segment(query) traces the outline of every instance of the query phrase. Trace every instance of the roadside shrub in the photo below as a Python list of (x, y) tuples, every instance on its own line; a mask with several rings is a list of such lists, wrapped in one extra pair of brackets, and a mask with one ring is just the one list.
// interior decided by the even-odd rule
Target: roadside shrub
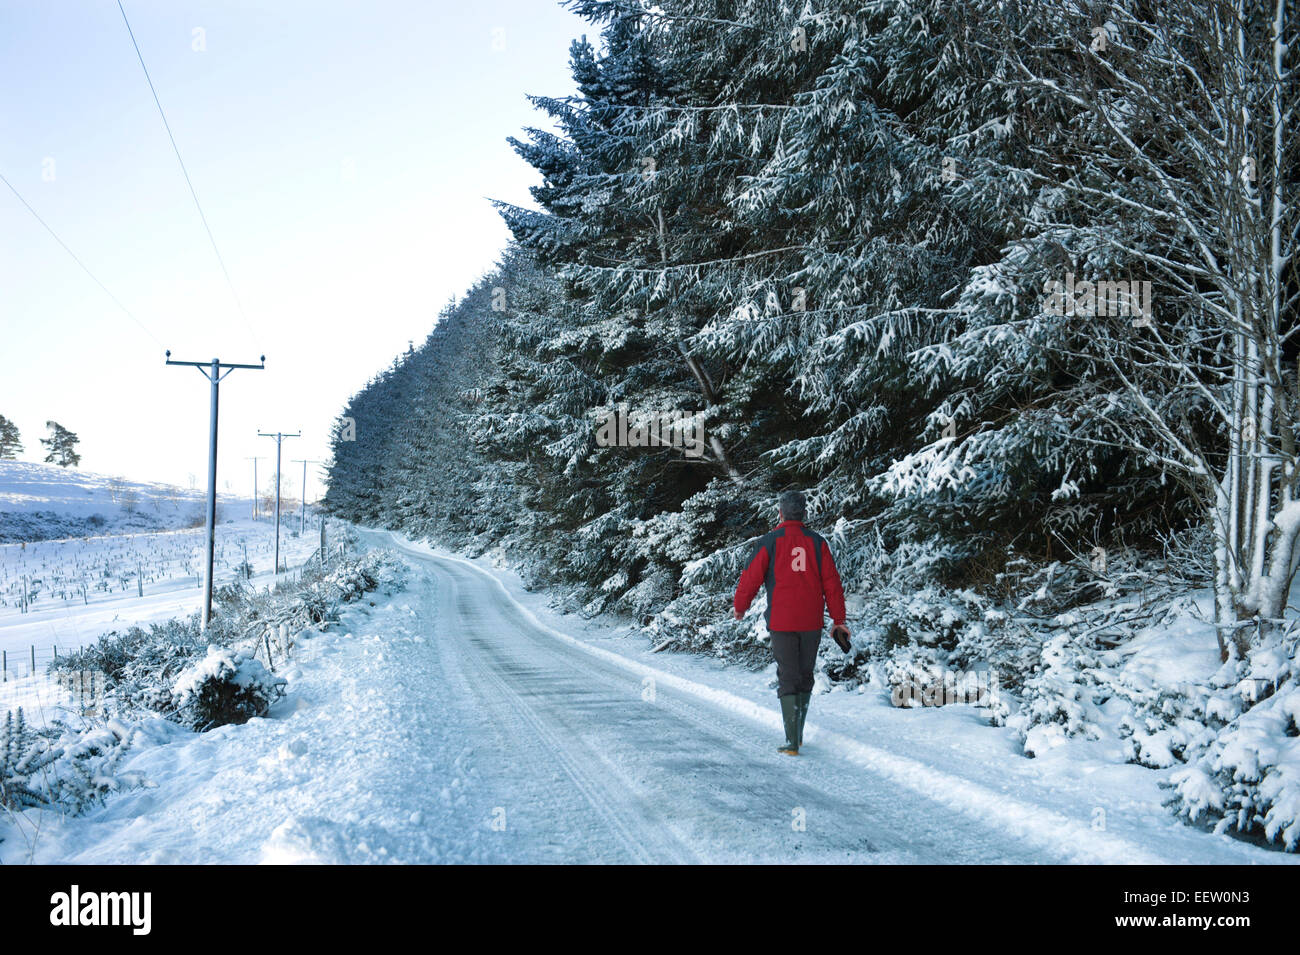
[(124, 709), (164, 710), (170, 702), (170, 684), (184, 667), (207, 646), (197, 614), (185, 619), (175, 619), (143, 627), (132, 627), (124, 632), (114, 631), (103, 635), (96, 643), (61, 657), (50, 666), (51, 671), (99, 671), (104, 674), (106, 687), (116, 707)]
[[(207, 633), (201, 631), (199, 615), (105, 634), (94, 644), (56, 659), (50, 671), (99, 671), (104, 674), (107, 694), (119, 711), (145, 710), (155, 712), (200, 731), (229, 722), (241, 723), (264, 712), (283, 692), (280, 680), (256, 669), (263, 666), (252, 658), (260, 635), (286, 625), (292, 632), (326, 625), (337, 618), (339, 606), (380, 588), (390, 591), (404, 584), (404, 564), (388, 551), (378, 551), (343, 557), (303, 569), (301, 580), (280, 583), (272, 592), (238, 581), (214, 593), (214, 612)], [(230, 649), (252, 640), (254, 649), (241, 655)], [(185, 689), (184, 700), (177, 699), (177, 686)]]
[(42, 785), (39, 776), (62, 754), (53, 744), (54, 730), (33, 727), (26, 722), (23, 711), (20, 707), (16, 712), (9, 711), (0, 727), (0, 808), (19, 809), (51, 805), (51, 800), (46, 787)]
[(1170, 778), (1173, 794), (1171, 806), (1177, 814), (1192, 823), (1204, 819), (1212, 823), (1215, 831), (1259, 835), (1291, 852), (1300, 851), (1300, 667), (1295, 659), (1300, 646), (1300, 633), (1294, 631), (1270, 636), (1242, 660), (1235, 651), (1213, 679), (1214, 691), (1203, 704), (1206, 720), (1218, 730), (1206, 746), (1200, 738), (1184, 755), (1187, 766), (1174, 772)]
[(135, 741), (137, 729), (113, 719), (100, 728), (85, 730), (55, 725), (36, 727), (26, 721), (23, 710), (8, 711), (0, 726), (0, 806), (12, 810), (56, 807), (69, 812), (80, 812), (101, 801), (108, 793), (147, 784), (139, 774), (118, 772), (118, 766)]
[(1027, 756), (1039, 756), (1062, 743), (1067, 737), (1082, 736), (1092, 739), (1100, 738), (1099, 725), (1102, 719), (1096, 698), (1094, 673), (1099, 664), (1094, 647), (1085, 639), (1068, 632), (1050, 638), (1042, 646), (1040, 663), (1023, 685), (1020, 709), (1014, 712), (995, 707), (993, 713), (994, 725), (1006, 725), (1016, 731)]
[(213, 645), (208, 647), (205, 656), (185, 668), (170, 689), (172, 718), (183, 725), (200, 732), (222, 725), (246, 723), (249, 718), (265, 716), (271, 706), (284, 695), (287, 681), (273, 674), (249, 652)]

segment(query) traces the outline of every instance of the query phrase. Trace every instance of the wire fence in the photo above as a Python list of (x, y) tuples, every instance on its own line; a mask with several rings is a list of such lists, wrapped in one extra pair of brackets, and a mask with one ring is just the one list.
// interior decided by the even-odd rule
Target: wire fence
[(56, 719), (76, 716), (92, 720), (102, 720), (116, 713), (116, 708), (107, 687), (106, 675), (100, 670), (59, 670), (51, 672), (44, 669), (30, 670), (30, 658), (21, 673), (11, 670), (6, 672), (7, 679), (0, 681), (0, 721), (5, 718), (4, 714), (21, 709), (27, 722), (33, 725), (46, 725)]
[(49, 666), (60, 657), (58, 646), (40, 647), (31, 645), (25, 648), (0, 648), (0, 719), (7, 710), (22, 708), (28, 719), (36, 723), (44, 722), (44, 717), (56, 711), (66, 712), (69, 706), (81, 710), (92, 704), (91, 699), (96, 689), (102, 693), (104, 682), (102, 673), (82, 673), (78, 671), (50, 672)]
[(49, 664), (58, 658), (60, 652), (58, 646), (40, 647), (33, 645), (22, 649), (0, 649), (0, 684), (32, 676), (45, 672)]

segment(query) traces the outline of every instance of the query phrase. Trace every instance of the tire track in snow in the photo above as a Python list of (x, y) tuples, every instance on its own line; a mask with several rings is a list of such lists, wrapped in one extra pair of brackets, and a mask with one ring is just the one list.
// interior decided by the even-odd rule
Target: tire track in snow
[[(625, 785), (621, 785), (608, 762), (582, 740), (564, 741), (536, 709), (499, 671), (501, 661), (477, 617), (477, 611), (459, 590), (460, 585), (454, 576), (444, 575), (458, 612), (454, 621), (440, 620), (432, 608), (429, 616), (438, 622), (441, 633), (437, 641), (440, 651), (455, 658), (454, 665), (460, 670), (462, 685), (472, 691), (486, 715), (499, 725), (513, 755), (527, 759), (534, 767), (533, 778), (546, 778), (546, 769), (558, 767), (606, 830), (616, 838), (629, 858), (639, 863), (684, 863), (701, 861), (673, 835), (665, 820)], [(520, 728), (537, 740), (546, 753), (545, 759), (523, 744)]]

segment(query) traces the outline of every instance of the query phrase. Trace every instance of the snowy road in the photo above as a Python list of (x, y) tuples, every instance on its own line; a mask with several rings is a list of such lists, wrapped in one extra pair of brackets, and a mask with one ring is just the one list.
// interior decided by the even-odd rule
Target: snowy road
[(797, 759), (775, 753), (776, 737), (733, 712), (659, 685), (652, 688), (638, 675), (560, 641), (534, 623), (483, 574), (459, 562), (408, 552), (426, 577), (411, 588), (424, 594), (422, 613), (431, 643), (430, 676), (449, 691), (444, 702), (457, 710), (457, 723), (475, 726), (478, 799), (485, 819), (504, 812), (506, 842), (517, 847), (516, 861), (631, 862), (1055, 862), (997, 830), (884, 781), (812, 745)]

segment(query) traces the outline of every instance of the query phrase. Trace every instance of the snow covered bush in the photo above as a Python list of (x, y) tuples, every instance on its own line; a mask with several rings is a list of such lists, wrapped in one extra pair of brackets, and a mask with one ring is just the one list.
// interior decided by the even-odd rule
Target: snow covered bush
[(110, 793), (125, 789), (152, 785), (139, 773), (124, 773), (119, 770), (120, 763), (136, 741), (139, 730), (137, 726), (111, 718), (103, 726), (86, 729), (64, 727), (56, 744), (64, 757), (53, 765), (58, 772), (58, 787), (55, 802), (63, 808), (79, 812), (99, 802)]
[(55, 660), (50, 667), (52, 672), (97, 671), (103, 673), (109, 704), (118, 711), (145, 710), (161, 711), (170, 699), (170, 685), (175, 676), (207, 646), (196, 614), (187, 619), (175, 619), (142, 627), (134, 626), (123, 632), (113, 631), (103, 635), (94, 643)]
[[(830, 679), (851, 684), (866, 681), (873, 672), (883, 673), (892, 694), (902, 685), (929, 686), (929, 677), (921, 672), (991, 670), (1010, 675), (1013, 686), (1017, 675), (1028, 670), (1029, 651), (1022, 633), (1008, 624), (1008, 617), (995, 598), (966, 587), (949, 586), (934, 580), (934, 566), (948, 559), (948, 555), (935, 545), (901, 540), (891, 547), (873, 530), (859, 538), (840, 540), (836, 559), (847, 579), (849, 573), (871, 583), (849, 598), (850, 622), (860, 621), (854, 638), (855, 658), (849, 659), (827, 650), (826, 671)], [(913, 671), (914, 680), (904, 672)]]
[(1171, 570), (1169, 557), (1142, 556), (1133, 550), (1117, 549), (1106, 557), (1037, 563), (1017, 558), (1009, 559), (994, 586), (1001, 596), (982, 622), (967, 629), (962, 640), (963, 656), (975, 648), (996, 666), (1004, 688), (1014, 689), (1016, 695), (1001, 695), (992, 708), (993, 723), (1015, 729), (1027, 756), (1041, 755), (1071, 737), (1102, 738), (1102, 726), (1114, 723), (1102, 710), (1114, 700), (1129, 710), (1114, 729), (1128, 742), (1131, 761), (1154, 767), (1162, 761), (1162, 746), (1180, 751), (1198, 734), (1194, 725), (1180, 720), (1190, 701), (1178, 698), (1180, 687), (1157, 685), (1151, 678), (1124, 672), (1118, 651), (1142, 629), (1164, 627), (1187, 609), (1181, 597), (1189, 583)]
[(23, 711), (20, 707), (16, 712), (8, 710), (4, 722), (0, 726), (0, 807), (15, 809), (49, 805), (50, 799), (46, 787), (41, 785), (39, 777), (62, 753), (52, 745), (53, 731), (45, 728), (35, 728), (26, 722)]
[(907, 708), (934, 704), (935, 687), (944, 687), (947, 655), (930, 647), (911, 647), (901, 650), (888, 658), (883, 667), (893, 705)]
[(1211, 693), (1209, 687), (1196, 683), (1159, 684), (1149, 677), (1123, 673), (1111, 686), (1116, 697), (1128, 701), (1132, 709), (1121, 718), (1118, 727), (1120, 737), (1125, 740), (1128, 761), (1150, 768), (1164, 769), (1186, 761), (1190, 755), (1203, 751), (1213, 741), (1216, 728), (1222, 725), (1221, 721), (1212, 721), (1207, 713)]
[(872, 626), (886, 650), (905, 645), (925, 646), (947, 651), (955, 649), (961, 632), (970, 621), (972, 608), (979, 606), (972, 594), (969, 602), (965, 601), (962, 594), (946, 591), (932, 585), (915, 591), (902, 592), (887, 587), (870, 600)]
[(1068, 737), (1079, 736), (1095, 739), (1100, 737), (1099, 724), (1102, 718), (1095, 697), (1096, 680), (1094, 673), (1099, 664), (1095, 649), (1086, 641), (1069, 632), (1050, 637), (1043, 645), (1039, 665), (1023, 685), (1019, 710), (1014, 712), (1005, 707), (994, 709), (994, 722), (1014, 729), (1020, 738), (1025, 754), (1031, 757), (1038, 756), (1059, 745)]
[(761, 615), (748, 616), (745, 621), (736, 621), (728, 614), (719, 613), (719, 606), (726, 607), (731, 599), (730, 594), (707, 591), (683, 594), (654, 616), (642, 631), (654, 648), (671, 649), (707, 654), (724, 661), (752, 668), (760, 668), (771, 662), (770, 640)]
[(1214, 678), (1215, 690), (1204, 702), (1205, 717), (1221, 727), (1211, 742), (1189, 755), (1187, 766), (1169, 777), (1174, 793), (1171, 804), (1177, 814), (1190, 821), (1213, 820), (1215, 831), (1260, 835), (1294, 853), (1300, 846), (1300, 668), (1295, 661), (1300, 635), (1293, 626), (1287, 634), (1273, 634), (1241, 660), (1235, 652)]
[(273, 596), (280, 597), (267, 616), (274, 624), (287, 623), (293, 630), (335, 619), (339, 604), (352, 602), (373, 591), (380, 590), (388, 594), (404, 585), (405, 565), (389, 550), (375, 550), (341, 558), (323, 568), (316, 564), (304, 568), (300, 582), (280, 587)]
[(170, 688), (171, 704), (170, 711), (174, 719), (183, 725), (200, 732), (222, 725), (245, 723), (249, 718), (265, 716), (271, 706), (284, 695), (287, 681), (273, 674), (249, 652), (213, 645), (208, 647), (205, 656), (185, 668)]
[(365, 594), (379, 589), (390, 590), (400, 587), (404, 581), (404, 564), (388, 550), (366, 551), (354, 558), (341, 561), (310, 591), (315, 595), (320, 595), (322, 587), (327, 599), (343, 603), (355, 601)]
[(138, 728), (110, 719), (104, 726), (86, 730), (56, 724), (36, 727), (27, 722), (21, 708), (7, 713), (0, 725), (0, 807), (15, 810), (42, 807), (50, 807), (76, 813), (98, 803), (110, 792), (147, 784), (139, 774), (119, 772), (118, 766), (135, 741)]
[(223, 643), (238, 639), (251, 631), (264, 628), (277, 629), (283, 624), (296, 631), (336, 620), (339, 604), (351, 602), (372, 591), (379, 589), (389, 592), (404, 585), (404, 565), (390, 551), (378, 550), (335, 557), (324, 564), (312, 563), (302, 568), (298, 577), (281, 581), (270, 591), (239, 581), (219, 589), (213, 598), (219, 612), (214, 619), (222, 638), (211, 642)]
[(623, 592), (614, 603), (614, 609), (628, 614), (636, 618), (642, 618), (670, 602), (673, 597), (677, 583), (672, 574), (663, 569), (651, 574)]

